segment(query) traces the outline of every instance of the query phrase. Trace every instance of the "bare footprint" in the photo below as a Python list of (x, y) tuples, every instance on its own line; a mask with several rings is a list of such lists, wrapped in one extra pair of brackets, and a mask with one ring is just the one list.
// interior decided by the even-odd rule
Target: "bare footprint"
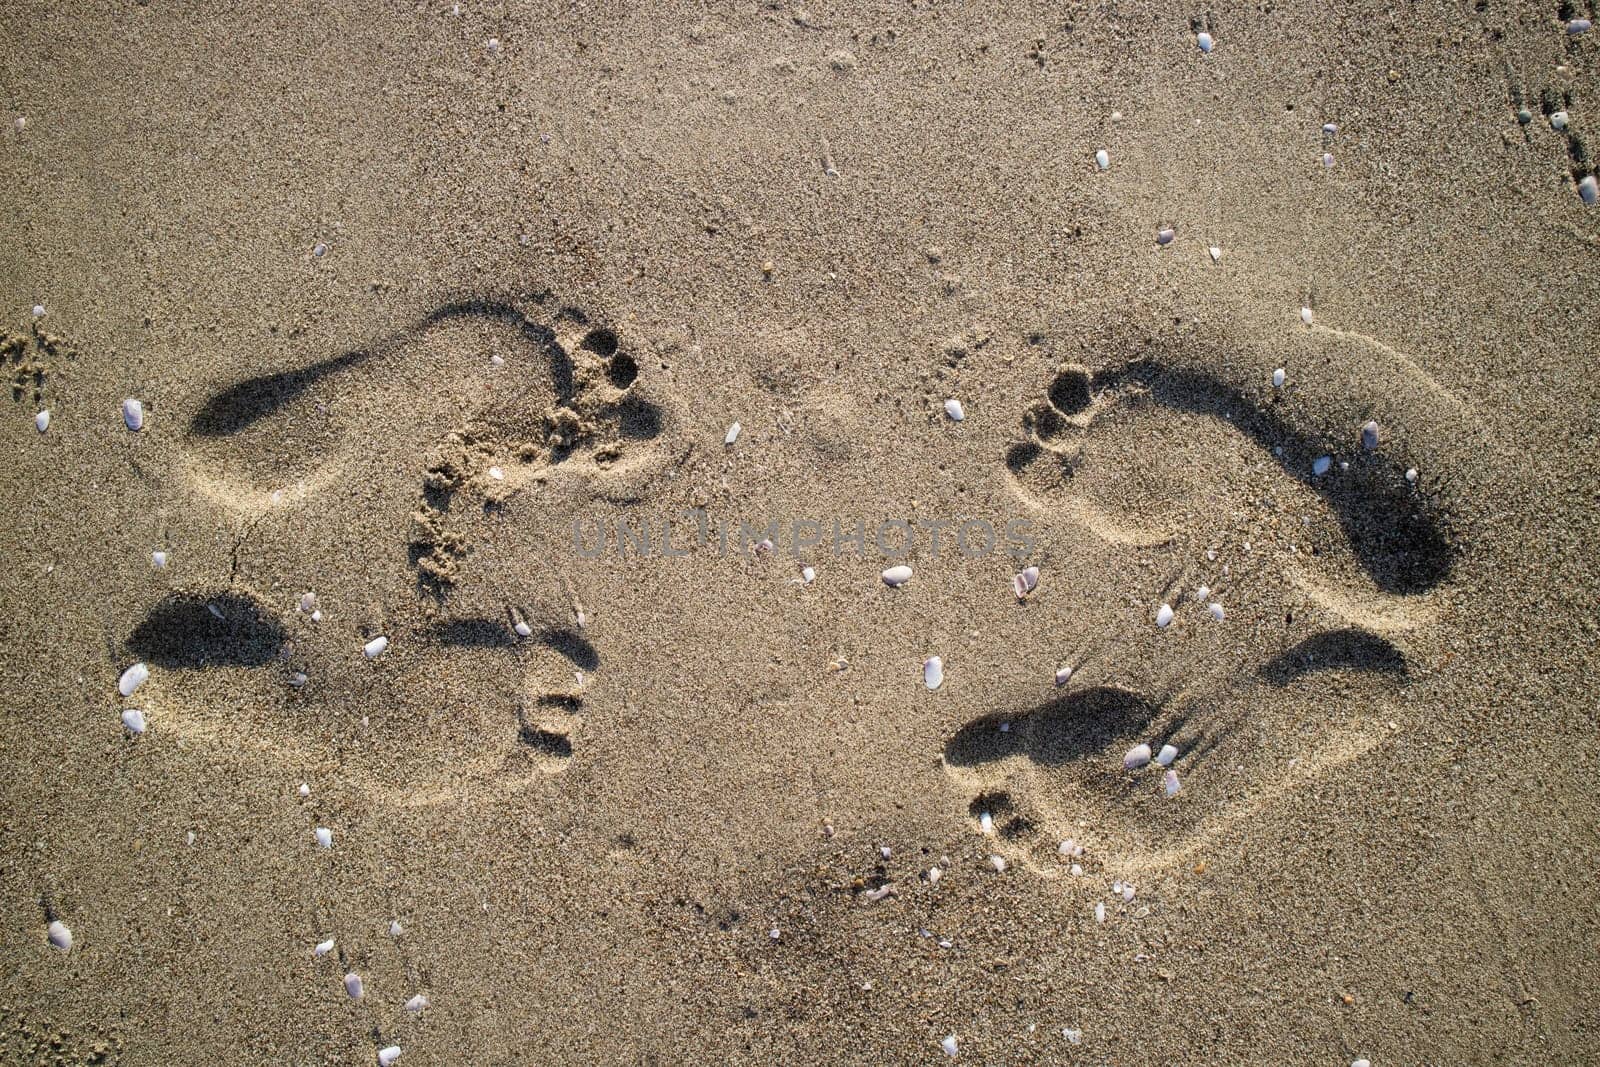
[[(268, 560), (288, 560), (294, 577), (240, 575), (237, 556), (230, 584), (176, 592), (157, 602), (126, 640), (123, 657), (147, 661), (155, 671), (138, 696), (153, 727), (215, 744), (261, 746), (299, 768), (338, 765), (340, 775), (389, 803), (412, 805), (495, 796), (542, 782), (574, 761), (586, 690), (602, 661), (582, 630), (571, 591), (549, 565), (528, 558), (523, 538), (561, 527), (560, 509), (588, 499), (632, 500), (671, 457), (665, 410), (638, 395), (639, 361), (616, 332), (567, 307), (537, 318), (545, 304), (469, 299), (448, 301), (405, 330), (305, 368), (253, 378), (220, 390), (193, 416), (186, 438), (189, 470), (200, 495), (241, 518)], [(295, 567), (301, 512), (383, 468), (369, 453), (378, 443), (407, 453), (404, 469), (418, 471), (409, 501), (339, 532), (373, 560), (371, 603), (323, 603), (310, 593), (286, 606), (260, 590), (292, 581), (318, 587), (315, 553)], [(517, 560), (470, 561), (480, 541), (521, 550)], [(566, 489), (547, 504), (543, 492), (559, 478)], [(513, 514), (525, 525), (512, 534), (498, 533)], [(363, 661), (362, 643), (381, 639), (374, 657)], [(407, 414), (397, 433), (393, 413)]]
[[(1121, 874), (1175, 863), (1224, 829), (1316, 775), (1356, 757), (1381, 739), (1412, 675), (1405, 638), (1430, 620), (1430, 593), (1448, 580), (1458, 554), (1443, 497), (1418, 483), (1397, 443), (1364, 448), (1357, 422), (1342, 440), (1318, 429), (1283, 387), (1250, 394), (1154, 351), (1100, 371), (1065, 365), (1022, 419), (1022, 439), (1006, 456), (1014, 487), (1041, 515), (1080, 526), (1128, 576), (1156, 573), (1148, 610), (1131, 613), (1121, 631), (1088, 637), (1085, 661), (1056, 699), (984, 716), (962, 728), (944, 747), (945, 769), (970, 801), (974, 821), (987, 814), (1002, 848), (1052, 877), (1075, 858), (1059, 856), (1059, 842), (1073, 838)], [(1158, 759), (1166, 745), (1175, 782)], [(1159, 626), (1155, 609), (1164, 601), (1171, 610)]]

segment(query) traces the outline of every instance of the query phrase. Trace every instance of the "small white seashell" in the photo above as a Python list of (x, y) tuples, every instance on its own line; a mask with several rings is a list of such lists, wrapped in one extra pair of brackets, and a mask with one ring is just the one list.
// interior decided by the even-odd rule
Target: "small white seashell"
[(988, 812), (982, 812), (979, 819), (980, 831), (986, 835), (992, 835), (994, 832), (994, 827), (992, 815)]
[(1073, 668), (1069, 666), (1063, 666), (1056, 669), (1054, 677), (1055, 685), (1058, 687), (1066, 685), (1070, 678), (1073, 672)]
[(908, 565), (903, 564), (890, 567), (882, 572), (881, 577), (884, 583), (892, 587), (896, 587), (909, 581), (913, 575), (913, 569)]
[(313, 256), (320, 258), (322, 256), (327, 252), (327, 246), (324, 242), (319, 242), (314, 245), (312, 252)]
[(1157, 238), (1158, 245), (1164, 246), (1172, 242), (1175, 237), (1175, 231), (1170, 227), (1164, 227), (1158, 231)]
[(40, 410), (36, 415), (34, 420), (37, 432), (41, 433), (45, 433), (48, 429), (51, 419), (50, 410)]
[(122, 412), (125, 424), (128, 430), (136, 432), (141, 430), (144, 424), (144, 414), (141, 402), (137, 399), (127, 398), (122, 402)]
[(1195, 596), (1196, 602), (1204, 603), (1209, 596), (1211, 591), (1209, 586), (1203, 585), (1197, 589)]
[(1408, 468), (1404, 475), (1405, 479), (1408, 483), (1415, 484), (1417, 481), (1419, 476), (1416, 468)]
[(1307, 306), (1303, 306), (1300, 310), (1300, 317), (1303, 323), (1308, 326), (1312, 325), (1313, 319), (1313, 311)]
[(1331, 137), (1337, 134), (1338, 128), (1336, 124), (1330, 122), (1323, 124), (1322, 131), (1325, 136)]
[(810, 584), (816, 579), (816, 572), (814, 568), (806, 565), (802, 570), (802, 579), (805, 584)]
[(303, 782), (299, 785), (297, 792), (303, 798), (309, 796), (311, 791), (309, 785)]
[(1370, 421), (1361, 428), (1361, 440), (1363, 448), (1369, 452), (1378, 449), (1380, 437), (1379, 426), (1376, 421)]
[(1566, 25), (1566, 33), (1574, 36), (1583, 34), (1592, 28), (1592, 20), (1584, 18), (1577, 18), (1569, 21)]
[(532, 628), (525, 620), (518, 618), (513, 627), (514, 632), (520, 637), (525, 638), (530, 637), (532, 633)]
[(769, 930), (769, 938), (774, 941), (781, 939), (781, 931), (778, 927), (774, 927)]
[(1071, 858), (1074, 854), (1074, 850), (1078, 847), (1074, 839), (1066, 839), (1061, 842), (1058, 848), (1058, 854), (1064, 858)]
[(1284, 386), (1286, 378), (1286, 372), (1284, 368), (1279, 368), (1274, 370), (1272, 377), (1272, 384), (1275, 389), (1280, 389)]
[(206, 606), (209, 613), (215, 618), (219, 620), (225, 620), (224, 612), (214, 603), (208, 603)]
[(1095, 162), (1098, 170), (1103, 171), (1108, 170), (1110, 163), (1109, 153), (1102, 148), (1095, 153)]
[(138, 662), (126, 669), (119, 678), (118, 685), (118, 693), (124, 697), (129, 697), (148, 679), (150, 671), (144, 662)]
[(1006, 861), (1003, 857), (997, 854), (991, 854), (989, 857), (989, 864), (998, 872), (1004, 872), (1007, 866)]
[(735, 443), (739, 435), (742, 428), (740, 422), (734, 422), (727, 430), (725, 436), (725, 445), (731, 445)]
[(1330, 153), (1324, 153), (1322, 156), (1322, 162), (1325, 168), (1332, 169), (1335, 165), (1335, 161), (1334, 156)]
[(1214, 263), (1220, 262), (1222, 252), (1220, 248), (1216, 246), (1210, 246), (1208, 249), (1208, 254)]
[(186, 832), (186, 843), (192, 847), (196, 840), (197, 836), (193, 830)]
[(1115, 895), (1121, 895), (1123, 883), (1119, 880), (1115, 880), (1112, 885), (1112, 893)]
[(1013, 584), (1014, 593), (1019, 600), (1023, 599), (1037, 587), (1039, 575), (1039, 569), (1035, 565), (1025, 569), (1014, 577)]
[(1063, 1036), (1068, 1043), (1075, 1046), (1081, 1044), (1083, 1037), (1081, 1029), (1064, 1028), (1062, 1032)]
[(1363, 1058), (1352, 1061), (1350, 1067), (1371, 1067), (1369, 1060)]
[(1198, 46), (1203, 53), (1209, 54), (1214, 49), (1214, 40), (1211, 34), (1206, 32), (1202, 32), (1197, 35), (1196, 41)]
[(49, 944), (56, 949), (63, 952), (70, 951), (73, 943), (73, 937), (69, 928), (58, 920), (50, 922), (47, 927), (47, 936)]
[(1156, 625), (1160, 628), (1165, 628), (1169, 625), (1173, 618), (1174, 614), (1173, 610), (1169, 604), (1163, 603), (1159, 608), (1155, 619)]
[(925, 685), (930, 690), (937, 690), (942, 683), (944, 675), (941, 656), (931, 656), (924, 661), (923, 670)]
[(1122, 898), (1125, 903), (1131, 903), (1135, 897), (1135, 888), (1130, 884), (1124, 884), (1121, 890), (1121, 894)]
[(168, 553), (163, 550), (154, 550), (151, 556), (153, 566), (157, 569), (165, 569), (168, 562)]
[(884, 846), (880, 846), (879, 850), (880, 856), (885, 860), (892, 858), (892, 848), (886, 845)]
[(958, 1054), (958, 1045), (956, 1035), (951, 1034), (940, 1040), (940, 1046), (948, 1057), (955, 1058)]
[(387, 649), (389, 642), (387, 637), (380, 635), (365, 644), (363, 649), (365, 657), (369, 659), (373, 659), (380, 655)]
[(331, 848), (332, 844), (332, 833), (331, 829), (324, 827), (317, 827), (314, 831), (314, 836), (316, 841), (319, 846), (325, 849)]
[(501, 44), (497, 37), (492, 37), (486, 40), (485, 45), (486, 50), (492, 54), (497, 54), (501, 48)]
[(959, 400), (951, 397), (944, 402), (944, 410), (947, 416), (953, 421), (959, 422), (964, 420), (965, 415), (963, 406)]
[(494, 480), (503, 480), (505, 476), (503, 470), (497, 466), (491, 466), (488, 470), (489, 477)]
[(1169, 769), (1165, 772), (1164, 779), (1164, 790), (1167, 797), (1175, 796), (1181, 789), (1177, 772), (1173, 769)]
[(1069, 874), (1074, 877), (1081, 877), (1084, 873), (1081, 865), (1073, 864), (1069, 870)]
[(942, 876), (942, 870), (936, 866), (930, 868), (927, 873), (926, 877), (929, 884), (936, 884)]
[(1225, 620), (1225, 607), (1219, 602), (1211, 602), (1208, 606), (1208, 610), (1213, 619), (1219, 622)]
[(429, 1006), (429, 1002), (426, 996), (422, 994), (416, 994), (404, 1004), (404, 1010), (413, 1013), (419, 1012)]
[(319, 610), (313, 610), (311, 614), (311, 618), (314, 623), (321, 623), (324, 614)]
[(1096, 923), (1104, 923), (1106, 916), (1106, 909), (1104, 903), (1097, 902), (1094, 908), (1094, 915)]
[(333, 951), (335, 944), (335, 940), (331, 938), (317, 944), (314, 948), (314, 956), (319, 957), (324, 956)]
[(360, 999), (364, 993), (364, 983), (358, 974), (352, 972), (345, 975), (343, 981), (344, 987), (349, 997), (353, 999)]
[(396, 1045), (391, 1045), (379, 1050), (377, 1054), (377, 1061), (381, 1067), (390, 1067), (400, 1058), (402, 1051), (400, 1046)]
[(497, 367), (502, 366), (505, 362), (504, 357), (498, 354), (493, 354), (490, 358), (491, 365)]
[(404, 929), (398, 920), (391, 920), (388, 931), (391, 937), (399, 937), (404, 933)]
[(1562, 131), (1566, 129), (1569, 124), (1569, 116), (1567, 112), (1563, 110), (1559, 110), (1550, 115), (1550, 123), (1552, 128), (1558, 131)]
[[(35, 304), (32, 309), (32, 314), (34, 319), (42, 318), (46, 312), (44, 305), (40, 304)], [(19, 123), (25, 120), (19, 119)], [(20, 124), (17, 129), (21, 129)]]
[(1580, 197), (1584, 204), (1591, 206), (1595, 205), (1600, 196), (1600, 186), (1597, 182), (1596, 176), (1591, 174), (1583, 178), (1578, 184), (1578, 190)]
[(1135, 770), (1148, 764), (1151, 760), (1151, 750), (1149, 745), (1141, 743), (1129, 749), (1124, 756), (1123, 763), (1125, 770)]
[(1163, 767), (1170, 767), (1179, 754), (1178, 750), (1175, 746), (1165, 743), (1155, 758), (1155, 762)]
[(126, 709), (121, 714), (122, 723), (129, 733), (135, 735), (142, 735), (146, 730), (147, 725), (144, 713), (138, 709)]

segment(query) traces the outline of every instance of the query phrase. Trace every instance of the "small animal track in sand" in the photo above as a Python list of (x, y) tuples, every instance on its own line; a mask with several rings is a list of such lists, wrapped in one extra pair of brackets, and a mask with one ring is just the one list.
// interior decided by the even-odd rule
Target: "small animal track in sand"
[[(1064, 641), (1082, 640), (1084, 651), (1068, 684), (1052, 700), (982, 716), (960, 729), (944, 748), (945, 771), (971, 801), (972, 819), (989, 813), (1001, 848), (1049, 877), (1066, 870), (1056, 846), (1072, 837), (1121, 874), (1177, 862), (1217, 831), (1322, 771), (1364, 753), (1381, 735), (1378, 714), (1400, 716), (1399, 692), (1412, 678), (1404, 637), (1427, 617), (1427, 594), (1449, 578), (1457, 553), (1442, 500), (1408, 481), (1402, 444), (1363, 450), (1354, 424), (1344, 439), (1319, 431), (1291, 389), (1234, 389), (1210, 374), (1165, 359), (1158, 349), (1102, 371), (1063, 365), (1022, 417), (1022, 438), (1005, 457), (1015, 490), (1044, 517), (1073, 526), (1096, 567), (1141, 585), (1108, 633), (1071, 635), (1078, 604), (1064, 610)], [(1123, 754), (1139, 744), (1177, 749), (1178, 796), (1166, 796), (1162, 766), (1124, 769)], [(1158, 627), (1155, 608), (1170, 602), (1174, 622)], [(1226, 622), (1210, 616), (1212, 598), (1226, 603)], [(1336, 344), (1374, 346), (1330, 330)]]
[(59, 361), (76, 359), (77, 351), (62, 338), (47, 331), (35, 320), (30, 325), (27, 333), (0, 333), (0, 361), (10, 382), (12, 400), (16, 402), (42, 403), (50, 377)]

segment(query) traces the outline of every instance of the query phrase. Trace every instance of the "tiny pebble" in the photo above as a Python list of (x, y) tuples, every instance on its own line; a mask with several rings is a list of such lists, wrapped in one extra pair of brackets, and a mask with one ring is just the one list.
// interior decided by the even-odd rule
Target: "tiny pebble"
[(1370, 421), (1361, 428), (1361, 440), (1363, 448), (1369, 452), (1378, 449), (1380, 436), (1378, 422)]
[(416, 994), (405, 1003), (404, 1010), (413, 1013), (419, 1012), (428, 1006), (429, 1002), (426, 996), (422, 994)]
[(1165, 628), (1169, 625), (1173, 618), (1174, 612), (1169, 604), (1163, 603), (1159, 608), (1155, 618), (1156, 624), (1159, 628)]
[(126, 709), (121, 714), (122, 723), (129, 733), (135, 735), (142, 735), (146, 730), (146, 719), (143, 712), (138, 709)]
[(1300, 318), (1305, 325), (1310, 326), (1313, 321), (1313, 314), (1312, 309), (1307, 306), (1303, 306), (1300, 310)]
[(1165, 744), (1161, 749), (1155, 758), (1155, 762), (1163, 767), (1170, 767), (1177, 757), (1179, 753), (1177, 748), (1170, 744)]
[(319, 957), (324, 956), (333, 951), (335, 944), (335, 940), (331, 938), (317, 944), (314, 948), (314, 956)]
[(944, 402), (944, 410), (947, 416), (953, 421), (959, 422), (964, 420), (965, 415), (963, 406), (959, 400), (951, 397)]
[(141, 430), (144, 424), (144, 414), (141, 402), (133, 398), (126, 398), (122, 404), (122, 413), (125, 424), (128, 430), (136, 432)]
[(354, 999), (360, 999), (364, 992), (364, 986), (362, 980), (358, 974), (351, 972), (344, 977), (343, 983), (348, 996)]
[(52, 417), (48, 409), (39, 411), (36, 415), (34, 420), (37, 431), (42, 434), (46, 432), (49, 426)]
[(951, 1034), (940, 1040), (940, 1046), (948, 1057), (955, 1058), (958, 1054), (958, 1045), (956, 1035)]
[(118, 693), (124, 697), (129, 697), (148, 679), (150, 671), (144, 662), (138, 662), (126, 669), (119, 678), (118, 685)]
[(316, 841), (319, 846), (325, 849), (331, 848), (332, 844), (332, 833), (331, 829), (324, 827), (317, 827), (314, 832), (314, 836)]
[(1286, 372), (1284, 368), (1276, 368), (1272, 375), (1272, 384), (1275, 389), (1280, 389), (1284, 386), (1286, 379)]
[(738, 422), (734, 422), (727, 430), (725, 436), (725, 445), (731, 445), (735, 443), (743, 426)]
[(890, 567), (882, 572), (881, 577), (884, 583), (892, 587), (896, 587), (909, 581), (913, 575), (913, 569), (908, 565), (903, 564)]
[(1526, 126), (1532, 121), (1532, 114), (1530, 110), (1525, 107), (1518, 110), (1517, 117), (1519, 124)]
[(389, 642), (387, 637), (380, 635), (365, 644), (363, 648), (365, 658), (372, 659), (380, 655), (387, 649)]
[(1181, 789), (1177, 771), (1169, 769), (1165, 772), (1164, 779), (1164, 790), (1167, 797), (1175, 796)]
[(377, 1054), (377, 1061), (381, 1067), (390, 1067), (400, 1058), (402, 1051), (400, 1046), (396, 1045), (391, 1045), (379, 1050)]
[(327, 245), (319, 241), (313, 248), (312, 253), (314, 257), (321, 257), (327, 252)]
[(1103, 171), (1108, 170), (1110, 163), (1110, 158), (1107, 150), (1101, 149), (1096, 152), (1095, 157), (1095, 162), (1098, 170)]
[(1211, 34), (1206, 32), (1202, 32), (1197, 35), (1196, 41), (1198, 46), (1202, 52), (1208, 54), (1213, 50), (1215, 42)]
[(1151, 759), (1151, 750), (1149, 745), (1141, 743), (1129, 749), (1124, 755), (1123, 762), (1125, 770), (1135, 770), (1148, 764)]
[(1158, 245), (1164, 246), (1170, 243), (1174, 240), (1175, 234), (1174, 230), (1168, 226), (1159, 230), (1157, 236), (1157, 241)]

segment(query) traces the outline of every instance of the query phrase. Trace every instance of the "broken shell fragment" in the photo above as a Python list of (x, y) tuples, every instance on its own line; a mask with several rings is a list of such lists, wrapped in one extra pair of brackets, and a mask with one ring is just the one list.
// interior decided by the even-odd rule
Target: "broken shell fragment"
[(1218, 246), (1210, 246), (1208, 249), (1208, 253), (1213, 262), (1216, 263), (1220, 262), (1222, 251)]
[(325, 849), (331, 848), (332, 842), (332, 833), (331, 829), (324, 827), (317, 827), (314, 831), (314, 836), (316, 841), (319, 846)]
[(380, 655), (387, 649), (389, 642), (387, 637), (380, 635), (365, 644), (363, 648), (364, 655), (368, 659), (373, 659)]
[(138, 662), (126, 669), (119, 678), (118, 687), (119, 694), (124, 697), (130, 697), (149, 677), (149, 670), (146, 664), (142, 662)]
[(959, 422), (964, 420), (964, 409), (960, 401), (954, 398), (949, 398), (944, 403), (944, 410), (947, 416), (953, 421)]
[(1378, 422), (1374, 421), (1369, 421), (1361, 429), (1361, 440), (1363, 448), (1368, 451), (1373, 451), (1378, 448), (1380, 435)]
[(1327, 455), (1319, 456), (1313, 463), (1312, 468), (1313, 476), (1320, 477), (1324, 475), (1331, 469), (1333, 461), (1331, 456)]
[(128, 430), (136, 432), (141, 430), (144, 424), (144, 414), (141, 402), (133, 398), (127, 398), (122, 403), (121, 409), (124, 421)]
[(727, 430), (725, 436), (725, 445), (733, 445), (736, 441), (741, 431), (742, 427), (740, 423), (734, 422)]
[(153, 566), (157, 569), (165, 569), (168, 562), (168, 552), (161, 550), (157, 550), (152, 552), (151, 558)]
[(1179, 753), (1177, 748), (1170, 744), (1165, 744), (1161, 749), (1155, 758), (1155, 762), (1163, 767), (1170, 767), (1177, 757)]
[(407, 1012), (416, 1013), (426, 1008), (429, 1004), (427, 997), (422, 994), (416, 994), (405, 1003), (404, 1008)]
[(941, 1040), (940, 1045), (946, 1055), (952, 1058), (957, 1056), (959, 1050), (956, 1035), (950, 1034)]
[(1063, 666), (1056, 669), (1054, 677), (1055, 685), (1058, 687), (1066, 685), (1070, 678), (1073, 672), (1073, 668), (1069, 666)]
[(942, 660), (940, 656), (930, 656), (923, 663), (923, 674), (926, 687), (930, 690), (938, 690), (944, 678)]
[(49, 922), (47, 929), (47, 937), (50, 945), (57, 950), (64, 952), (70, 951), (73, 943), (73, 937), (69, 928), (58, 920)]
[(1164, 779), (1164, 787), (1165, 795), (1170, 798), (1174, 796), (1181, 790), (1181, 786), (1177, 772), (1173, 769), (1169, 769), (1165, 772)]
[(145, 732), (147, 725), (144, 713), (138, 709), (126, 709), (121, 714), (121, 721), (126, 730), (133, 735), (141, 735)]
[(381, 1067), (390, 1067), (400, 1058), (402, 1051), (400, 1046), (396, 1045), (391, 1045), (379, 1050), (377, 1054), (377, 1061)]
[(1148, 764), (1151, 760), (1151, 750), (1149, 745), (1141, 743), (1129, 749), (1125, 754), (1123, 760), (1123, 765), (1126, 770), (1135, 770)]
[(1158, 245), (1164, 246), (1171, 243), (1175, 237), (1175, 231), (1170, 227), (1164, 227), (1158, 231), (1157, 238)]
[(1586, 205), (1593, 206), (1600, 197), (1600, 188), (1595, 175), (1591, 174), (1580, 180), (1577, 187), (1582, 202)]
[(324, 956), (333, 951), (335, 944), (335, 940), (331, 938), (317, 944), (314, 948), (314, 956), (319, 957)]
[(1096, 166), (1099, 171), (1106, 171), (1109, 167), (1110, 161), (1108, 152), (1102, 148), (1095, 153), (1095, 160)]
[(913, 569), (908, 565), (903, 564), (890, 567), (882, 572), (881, 577), (884, 583), (892, 587), (896, 587), (909, 581), (913, 575)]
[(1094, 908), (1094, 918), (1097, 923), (1105, 923), (1106, 911), (1104, 903), (1098, 901)]
[(37, 431), (42, 434), (46, 432), (49, 426), (51, 417), (50, 411), (46, 409), (38, 412), (35, 417), (35, 424)]
[(1206, 32), (1202, 32), (1197, 35), (1196, 41), (1199, 48), (1202, 52), (1208, 54), (1213, 50), (1215, 42), (1211, 34)]
[(1280, 389), (1284, 386), (1286, 378), (1286, 373), (1285, 369), (1280, 367), (1274, 370), (1272, 377), (1272, 384), (1275, 389)]
[(360, 999), (364, 993), (364, 983), (358, 974), (351, 972), (344, 977), (343, 983), (348, 996), (354, 999)]
[(1163, 602), (1160, 606), (1156, 615), (1156, 625), (1160, 628), (1165, 628), (1169, 625), (1173, 618), (1174, 614), (1173, 610), (1169, 604)]
[(1225, 607), (1219, 602), (1211, 602), (1208, 606), (1208, 610), (1211, 616), (1214, 620), (1220, 622), (1225, 620)]
[(1030, 566), (1015, 576), (1013, 582), (1014, 593), (1019, 600), (1025, 599), (1037, 586), (1039, 577), (1039, 569), (1035, 566)]
[(1312, 309), (1307, 306), (1303, 306), (1300, 310), (1300, 317), (1303, 323), (1308, 326), (1312, 325), (1313, 321), (1313, 314)]

